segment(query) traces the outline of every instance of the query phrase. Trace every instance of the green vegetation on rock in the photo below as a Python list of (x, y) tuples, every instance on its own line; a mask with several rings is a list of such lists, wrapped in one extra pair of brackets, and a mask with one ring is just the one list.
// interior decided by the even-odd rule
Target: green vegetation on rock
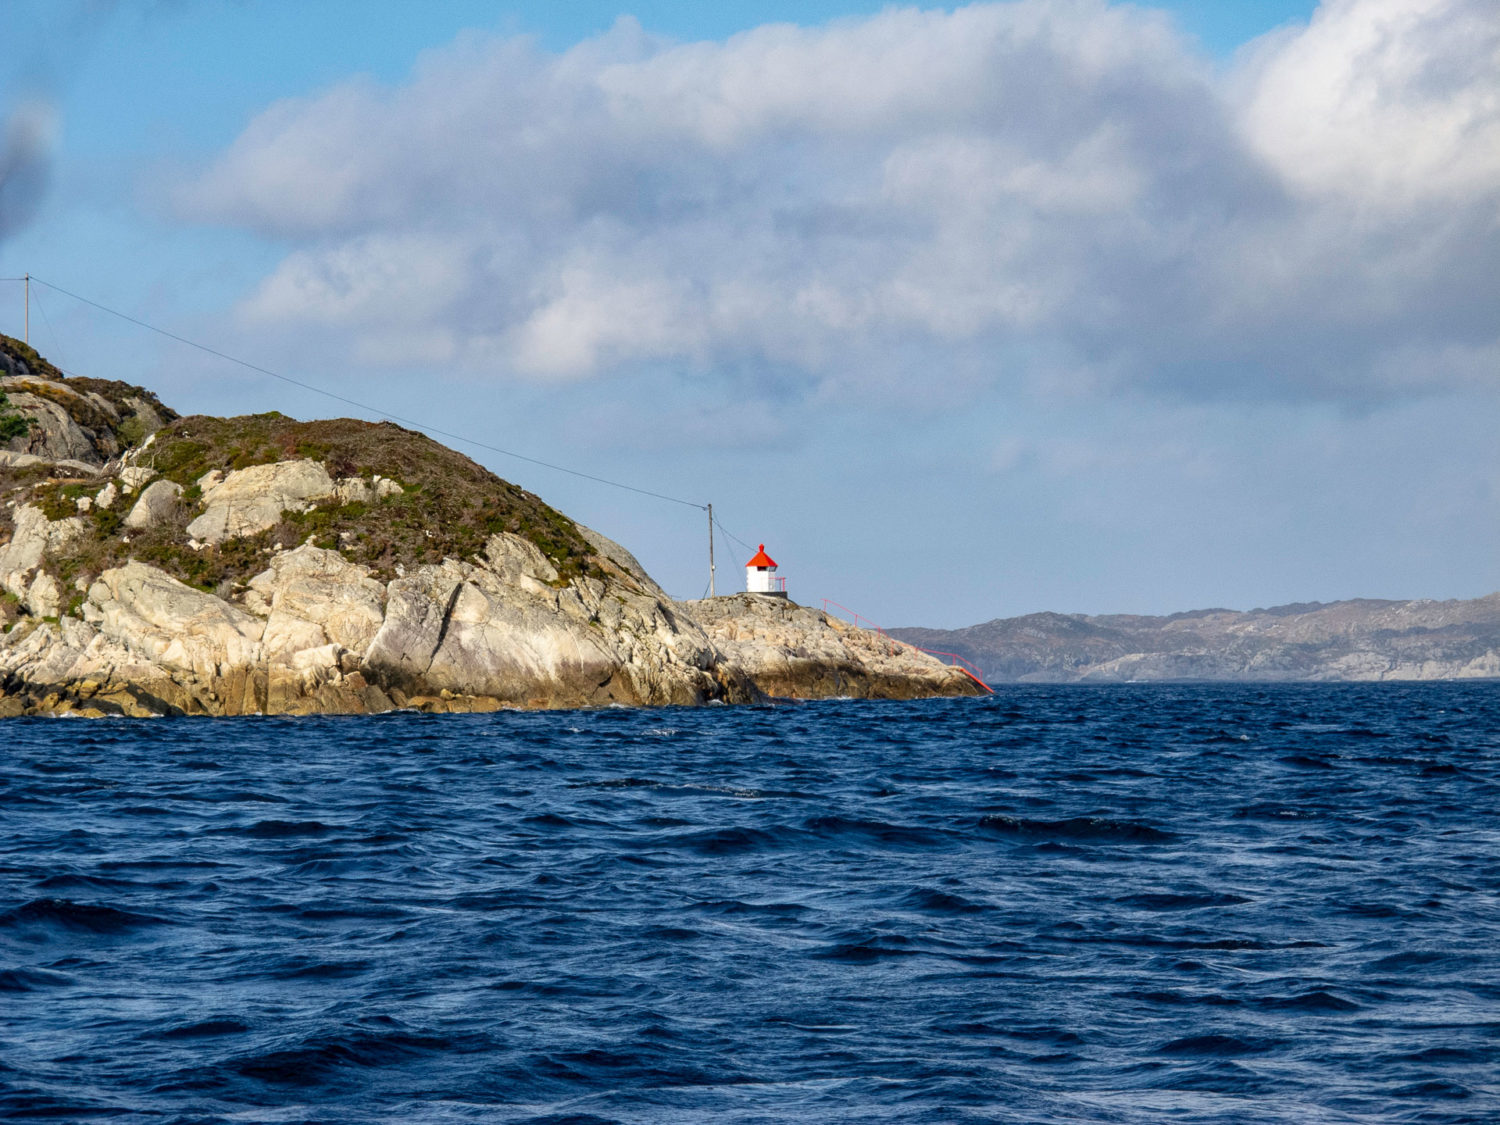
[(0, 390), (0, 443), (7, 442), (29, 432), (33, 424), (31, 419), (9, 411), (9, 401), (8, 396)]
[(520, 707), (685, 704), (763, 699), (758, 674), (786, 694), (959, 695), (975, 689), (927, 657), (901, 663), (887, 641), (837, 627), (809, 609), (788, 630), (789, 603), (750, 598), (714, 600), (743, 610), (714, 636), (685, 606), (672, 604), (633, 559), (528, 493), (424, 435), (392, 424), (341, 419), (303, 423), (276, 413), (235, 418), (179, 417), (139, 387), (63, 376), (31, 351), (0, 337), (0, 375), (14, 411), (35, 423), (25, 453), (0, 465), (0, 717), (27, 714), (101, 715), (370, 713), (409, 707), (445, 712)]
[[(317, 546), (337, 550), (387, 581), (405, 569), (453, 558), (466, 561), (482, 553), (490, 536), (509, 531), (535, 544), (558, 571), (557, 585), (596, 571), (593, 551), (572, 521), (536, 497), (422, 434), (391, 424), (339, 419), (303, 423), (275, 412), (227, 419), (199, 416), (182, 418), (163, 429), (133, 460), (185, 488), (172, 516), (142, 531), (123, 528), (123, 520), (137, 497), (120, 495), (109, 509), (94, 503), (80, 513), (80, 500), (97, 496), (105, 481), (55, 476), (50, 468), (0, 469), (0, 542), (14, 515), (8, 504), (32, 503), (53, 521), (77, 517), (84, 532), (50, 556), (52, 570), (66, 589), (132, 559), (156, 566), (184, 582), (206, 591), (227, 592), (241, 587), (266, 566), (273, 551), (311, 541)], [(226, 473), (257, 465), (304, 458), (321, 461), (334, 479), (384, 477), (402, 486), (400, 494), (341, 504), (332, 499), (305, 511), (286, 510), (277, 526), (195, 549), (185, 527), (203, 509), (199, 479), (214, 469)]]
[(289, 547), (312, 537), (316, 545), (339, 550), (347, 557), (389, 577), (396, 567), (440, 562), (446, 557), (469, 559), (482, 551), (490, 535), (509, 531), (533, 542), (559, 571), (560, 583), (588, 572), (593, 551), (571, 520), (532, 494), (500, 478), (477, 463), (422, 434), (388, 422), (372, 423), (347, 418), (304, 422), (273, 412), (225, 419), (202, 416), (183, 418), (162, 430), (136, 461), (185, 487), (184, 502), (196, 501), (197, 481), (212, 469), (226, 473), (256, 465), (303, 458), (320, 461), (334, 479), (385, 477), (401, 485), (403, 494), (372, 502), (320, 505), (307, 512), (287, 511), (271, 539)]
[(85, 460), (105, 461), (143, 443), (151, 432), (179, 416), (145, 388), (119, 381), (67, 375), (23, 342), (0, 333), (0, 376), (8, 376), (6, 387), (0, 390), (0, 443), (31, 432), (33, 451), (45, 454), (49, 439), (56, 439), (55, 420), (37, 412), (35, 406), (25, 407), (33, 416), (15, 412), (17, 404), (12, 400), (9, 413), (5, 410), (6, 392), (40, 399), (61, 411), (81, 432), (92, 453), (70, 452), (67, 456), (80, 456)]

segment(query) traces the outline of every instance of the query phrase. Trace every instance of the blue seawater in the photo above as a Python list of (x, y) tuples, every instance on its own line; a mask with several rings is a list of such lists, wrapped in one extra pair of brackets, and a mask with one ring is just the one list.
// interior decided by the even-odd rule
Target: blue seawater
[(6, 720), (0, 730), (0, 1115), (19, 1120), (146, 1122), (1497, 1122), (1500, 1107), (1500, 684), (1441, 685), (1002, 687), (992, 699), (429, 717), (126, 721)]

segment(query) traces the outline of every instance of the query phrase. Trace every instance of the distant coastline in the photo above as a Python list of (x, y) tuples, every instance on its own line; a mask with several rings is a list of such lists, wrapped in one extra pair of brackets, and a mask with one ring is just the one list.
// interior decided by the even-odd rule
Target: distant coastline
[(1125, 682), (1129, 681), (1318, 682), (1423, 681), (1500, 678), (1500, 592), (1476, 599), (1439, 601), (1355, 599), (1330, 603), (1304, 603), (1247, 611), (1208, 609), (1162, 616), (1035, 613), (948, 631), (915, 627), (888, 630), (891, 635), (908, 643), (955, 652), (979, 665), (990, 682)]

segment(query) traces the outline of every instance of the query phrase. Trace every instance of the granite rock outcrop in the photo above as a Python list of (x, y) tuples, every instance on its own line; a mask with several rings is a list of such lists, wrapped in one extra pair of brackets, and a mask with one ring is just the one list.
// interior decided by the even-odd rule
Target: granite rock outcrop
[(317, 502), (334, 497), (337, 493), (332, 479), (322, 464), (309, 458), (255, 465), (225, 473), (213, 469), (196, 482), (202, 496), (203, 512), (187, 526), (187, 532), (192, 538), (211, 544), (256, 533), (276, 525), (287, 510), (310, 510)]
[[(694, 704), (845, 695), (900, 698), (980, 692), (979, 685), (914, 649), (865, 633), (783, 600), (745, 596), (675, 603), (627, 550), (428, 438), (396, 426), (339, 420), (303, 424), (275, 413), (236, 419), (180, 418), (138, 389), (88, 390), (0, 338), (6, 379), (59, 384), (34, 402), (13, 391), (11, 407), (38, 422), (24, 450), (0, 451), (0, 715), (75, 713), (89, 715), (369, 713), (398, 708), (469, 712), (509, 707)], [(52, 407), (73, 403), (65, 423)]]
[(744, 593), (685, 603), (684, 608), (699, 622), (717, 651), (764, 690), (776, 696), (799, 698), (848, 697), (861, 698), (915, 698), (928, 696), (976, 694), (982, 690), (968, 674), (887, 636), (856, 627), (820, 611), (775, 596)]
[(99, 467), (178, 417), (145, 388), (110, 380), (69, 377), (21, 341), (0, 334), (0, 390), (8, 399), (8, 410), (31, 420), (30, 431), (0, 444), (0, 454), (28, 455), (47, 461)]
[(365, 713), (409, 706), (431, 711), (468, 711), (515, 707), (688, 704), (838, 696), (901, 698), (977, 692), (961, 673), (913, 650), (783, 600), (744, 595), (680, 604), (667, 599), (627, 552), (590, 530), (586, 536), (600, 547), (604, 572), (560, 583), (557, 569), (533, 543), (511, 533), (496, 534), (473, 561), (446, 560), (384, 583), (337, 551), (306, 544), (274, 552), (234, 600), (189, 585), (150, 565), (134, 560), (102, 572), (89, 586), (76, 615), (57, 618), (58, 583), (45, 568), (47, 542), (69, 540), (33, 507), (17, 520), (18, 533), (0, 553), (0, 579), (24, 592), (26, 610), (0, 639), (0, 715), (40, 713), (126, 714)]

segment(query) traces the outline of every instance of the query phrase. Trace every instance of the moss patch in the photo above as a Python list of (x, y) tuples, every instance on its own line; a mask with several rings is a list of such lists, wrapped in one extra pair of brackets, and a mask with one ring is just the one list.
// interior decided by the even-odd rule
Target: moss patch
[[(303, 423), (277, 413), (226, 419), (197, 416), (180, 419), (163, 429), (137, 459), (185, 489), (173, 515), (146, 531), (125, 529), (122, 522), (139, 494), (118, 497), (113, 508), (78, 512), (78, 498), (97, 495), (105, 483), (53, 477), (49, 466), (0, 470), (0, 543), (9, 535), (13, 503), (35, 503), (52, 519), (80, 516), (87, 532), (60, 554), (49, 557), (48, 568), (67, 590), (133, 558), (157, 567), (192, 586), (214, 593), (239, 588), (264, 568), (277, 545), (287, 549), (310, 540), (371, 568), (385, 581), (402, 569), (480, 555), (490, 535), (510, 531), (534, 543), (557, 569), (559, 586), (586, 574), (602, 575), (601, 564), (572, 521), (528, 492), (500, 478), (468, 458), (418, 433), (393, 424), (341, 419)], [(295, 458), (323, 461), (334, 478), (383, 476), (403, 486), (402, 494), (340, 505), (330, 501), (307, 512), (286, 512), (278, 525), (256, 534), (194, 551), (185, 528), (202, 509), (198, 479), (211, 470), (228, 471)]]
[(126, 446), (137, 444), (147, 436), (144, 427), (136, 415), (137, 403), (143, 403), (158, 415), (162, 422), (169, 423), (181, 417), (178, 413), (162, 403), (155, 393), (140, 386), (119, 381), (75, 376), (67, 379), (68, 386), (87, 394), (97, 394), (113, 405), (124, 417), (115, 431)]
[(98, 484), (74, 480), (59, 480), (53, 479), (34, 487), (29, 502), (40, 508), (49, 520), (54, 521), (79, 515), (78, 500), (85, 496), (93, 496), (102, 486)]
[(272, 538), (289, 547), (311, 538), (317, 545), (331, 548), (389, 578), (398, 564), (406, 567), (439, 562), (446, 557), (469, 559), (480, 553), (491, 534), (512, 532), (534, 543), (559, 571), (561, 583), (591, 571), (593, 552), (572, 521), (530, 493), (502, 479), (475, 462), (420, 433), (387, 422), (375, 424), (346, 418), (303, 423), (274, 412), (226, 419), (196, 416), (181, 419), (162, 430), (138, 460), (185, 487), (184, 501), (197, 501), (196, 480), (211, 470), (227, 471), (303, 457), (324, 463), (334, 478), (383, 476), (401, 484), (404, 493), (367, 504), (322, 505), (309, 512), (287, 512)]
[(0, 443), (5, 443), (15, 438), (29, 433), (35, 424), (34, 420), (9, 411), (9, 400), (4, 391), (0, 389)]

